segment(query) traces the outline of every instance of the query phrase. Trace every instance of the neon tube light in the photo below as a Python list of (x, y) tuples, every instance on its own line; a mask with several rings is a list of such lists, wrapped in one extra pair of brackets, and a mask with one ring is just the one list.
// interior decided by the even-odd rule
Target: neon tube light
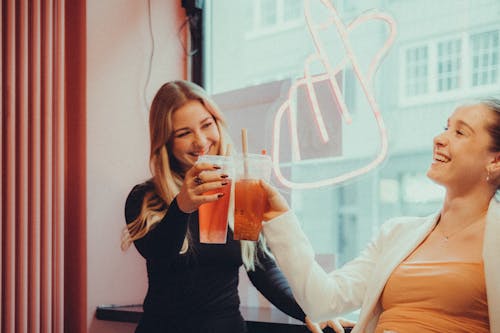
[[(387, 155), (388, 142), (386, 130), (380, 110), (373, 93), (373, 77), (379, 65), (395, 40), (396, 34), (396, 24), (392, 17), (384, 13), (375, 12), (362, 14), (346, 26), (342, 22), (334, 6), (327, 0), (320, 0), (328, 13), (328, 22), (317, 25), (313, 20), (311, 13), (311, 0), (305, 0), (304, 12), (308, 29), (314, 44), (315, 53), (310, 55), (306, 60), (304, 66), (304, 76), (293, 82), (288, 93), (288, 98), (278, 109), (274, 118), (272, 154), (274, 171), (279, 181), (286, 187), (298, 189), (307, 189), (327, 186), (337, 184), (369, 172), (381, 163)], [(335, 177), (317, 181), (300, 183), (289, 180), (282, 174), (279, 166), (280, 162), (280, 127), (283, 115), (288, 111), (291, 138), (292, 162), (297, 162), (301, 160), (297, 124), (293, 102), (298, 88), (302, 85), (306, 87), (316, 127), (324, 144), (329, 141), (329, 137), (318, 102), (314, 87), (315, 83), (327, 81), (331, 92), (343, 121), (348, 125), (352, 124), (352, 119), (341, 90), (334, 76), (350, 64), (366, 98), (377, 124), (380, 140), (380, 148), (374, 159), (366, 165)], [(349, 39), (349, 35), (357, 26), (372, 20), (379, 20), (387, 24), (389, 29), (389, 34), (382, 46), (376, 53), (370, 63), (367, 73), (363, 73)], [(335, 28), (340, 36), (341, 44), (346, 55), (341, 60), (337, 66), (333, 67), (329, 60), (319, 32), (332, 26)], [(310, 68), (313, 61), (319, 61), (326, 72), (316, 75), (311, 74)], [(314, 0), (315, 4), (319, 0)]]

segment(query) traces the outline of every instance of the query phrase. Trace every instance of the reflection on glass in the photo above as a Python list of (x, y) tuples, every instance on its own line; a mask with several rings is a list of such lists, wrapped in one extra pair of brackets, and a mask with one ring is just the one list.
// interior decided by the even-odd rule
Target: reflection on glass
[[(317, 252), (321, 254), (335, 254), (337, 265), (357, 255), (381, 224), (390, 217), (404, 215), (428, 215), (440, 207), (441, 188), (427, 179), (426, 172), (432, 158), (432, 140), (446, 124), (446, 119), (455, 106), (463, 101), (497, 93), (500, 87), (499, 66), (500, 2), (496, 0), (466, 1), (381, 1), (333, 1), (344, 24), (348, 24), (361, 14), (374, 10), (388, 13), (396, 20), (398, 33), (396, 41), (374, 76), (373, 91), (384, 118), (389, 138), (389, 155), (383, 164), (366, 175), (339, 185), (326, 188), (302, 190), (284, 190)], [(271, 148), (273, 115), (294, 80), (304, 76), (304, 61), (315, 50), (303, 16), (303, 2), (298, 0), (249, 1), (243, 0), (209, 1), (211, 16), (206, 19), (211, 31), (205, 38), (209, 48), (205, 86), (215, 97), (225, 95), (227, 102), (223, 108), (228, 117), (234, 139), (242, 127), (256, 126), (258, 151)], [(376, 129), (354, 72), (349, 66), (336, 77), (353, 120), (353, 126), (345, 125), (335, 112), (325, 123), (329, 135), (336, 139), (330, 148), (315, 141), (315, 130), (300, 132), (299, 144), (310, 149), (304, 153), (308, 160), (300, 165), (282, 165), (293, 179), (309, 179), (320, 178), (355, 168), (372, 158), (375, 151)], [(387, 28), (374, 23), (359, 26), (350, 33), (349, 39), (362, 68), (366, 71), (375, 51), (387, 35)], [(341, 59), (340, 37), (331, 35), (328, 40), (326, 49), (334, 59)], [(335, 101), (325, 101), (325, 105), (335, 108)], [(310, 68), (313, 73), (322, 70), (314, 65)], [(300, 95), (295, 102), (300, 106), (302, 102)]]

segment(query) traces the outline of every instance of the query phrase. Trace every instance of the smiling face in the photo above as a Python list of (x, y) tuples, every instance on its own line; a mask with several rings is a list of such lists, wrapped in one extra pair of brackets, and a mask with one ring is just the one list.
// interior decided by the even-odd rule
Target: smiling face
[(192, 100), (172, 113), (172, 136), (169, 145), (173, 156), (177, 161), (182, 170), (185, 171), (192, 167), (197, 160), (199, 155), (206, 154), (211, 155), (215, 155), (219, 153), (220, 141), (220, 134), (216, 123), (210, 112), (205, 108), (201, 102)]
[(444, 131), (434, 139), (434, 145), (433, 162), (430, 167), (427, 174), (430, 179), (444, 186), (448, 189), (452, 188), (460, 191), (464, 191), (482, 182), (484, 183), (487, 175), (486, 167), (494, 158), (495, 154), (490, 151), (491, 141), (491, 137), (485, 127), (492, 121), (493, 117), (492, 111), (482, 104), (475, 104), (458, 108), (448, 120), (448, 124)]

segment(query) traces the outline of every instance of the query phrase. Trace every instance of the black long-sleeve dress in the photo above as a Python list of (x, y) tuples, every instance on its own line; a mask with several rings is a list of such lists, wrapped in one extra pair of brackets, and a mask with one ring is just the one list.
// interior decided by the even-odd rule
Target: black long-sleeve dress
[[(135, 333), (196, 332), (204, 332), (233, 333), (246, 332), (246, 326), (239, 310), (240, 301), (238, 291), (239, 268), (242, 264), (240, 241), (233, 240), (233, 233), (228, 227), (227, 244), (204, 244), (199, 242), (198, 213), (186, 214), (179, 209), (175, 198), (162, 220), (142, 238), (134, 242), (137, 249), (146, 260), (148, 277), (148, 289), (143, 306), (144, 313)], [(272, 259), (258, 249), (259, 263), (253, 271), (248, 272), (248, 276), (256, 288), (279, 309), (298, 320), (304, 321), (306, 316), (294, 299), (290, 288), (285, 278)], [(152, 182), (147, 182), (134, 187), (127, 199), (125, 207), (125, 215), (127, 224), (133, 221), (139, 214), (145, 193), (154, 189)], [(191, 236), (189, 251), (183, 254), (179, 253), (188, 228)]]

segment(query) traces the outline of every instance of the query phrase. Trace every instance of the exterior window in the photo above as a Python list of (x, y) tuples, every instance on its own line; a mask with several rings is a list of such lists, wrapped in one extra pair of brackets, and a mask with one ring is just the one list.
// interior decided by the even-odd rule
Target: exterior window
[[(432, 158), (432, 140), (438, 134), (453, 110), (463, 102), (497, 94), (500, 90), (500, 0), (460, 1), (459, 7), (451, 0), (430, 2), (401, 0), (368, 1), (330, 0), (340, 20), (334, 19), (322, 0), (206, 0), (204, 44), (206, 48), (204, 74), (205, 86), (224, 114), (237, 151), (243, 126), (248, 131), (248, 151), (258, 153), (264, 149), (274, 157), (280, 172), (272, 172), (271, 182), (278, 187), (298, 216), (301, 225), (323, 266), (328, 271), (357, 256), (384, 222), (396, 216), (426, 216), (438, 212), (444, 197), (444, 189), (426, 177)], [(381, 139), (386, 137), (388, 153), (383, 163), (363, 174), (343, 182), (341, 177), (353, 171), (366, 169), (383, 148)], [(367, 19), (378, 12), (394, 17), (396, 37), (386, 53), (380, 53), (390, 36), (391, 26), (383, 20)], [(337, 178), (342, 182), (327, 186), (293, 187), (284, 183), (283, 178), (297, 184)], [(304, 18), (304, 2), (310, 7), (310, 21)], [(323, 48), (325, 57), (319, 61), (318, 48)], [(335, 74), (334, 78), (325, 75), (330, 68)], [(333, 79), (341, 91), (333, 91)], [(342, 35), (351, 48), (346, 49)]]
[(262, 30), (267, 32), (271, 31), (275, 28), (286, 28), (291, 23), (298, 22), (303, 16), (303, 0), (260, 0), (255, 2), (256, 8), (254, 21), (256, 22), (255, 30), (257, 31)]
[(401, 57), (404, 72), (401, 78), (403, 79), (400, 92), (401, 102), (408, 105), (424, 102), (433, 103), (437, 98), (442, 100), (447, 99), (459, 98), (468, 93), (470, 89), (474, 87), (474, 93), (486, 95), (494, 94), (500, 83), (499, 73), (500, 67), (499, 61), (500, 53), (500, 30), (497, 28), (473, 34), (462, 33), (459, 37), (419, 42), (419, 46), (404, 48)]
[(302, 1), (300, 0), (284, 0), (283, 5), (284, 3), (283, 13), (285, 14), (283, 15), (284, 21), (294, 21), (300, 19), (303, 14), (302, 13)]
[(441, 92), (453, 90), (460, 88), (461, 54), (461, 40), (453, 40), (449, 41), (438, 43), (437, 50), (438, 63), (437, 74), (437, 91)]
[(498, 62), (499, 54), (499, 31), (491, 31), (488, 32), (472, 35), (471, 39), (472, 69), (472, 86), (475, 87), (496, 84), (498, 81), (498, 72), (499, 66)]
[(269, 27), (277, 24), (277, 12), (276, 1), (274, 0), (261, 0), (260, 3), (260, 22), (262, 27)]
[(422, 46), (424, 47), (419, 47), (406, 50), (406, 96), (416, 96), (428, 93), (428, 50), (427, 46)]

